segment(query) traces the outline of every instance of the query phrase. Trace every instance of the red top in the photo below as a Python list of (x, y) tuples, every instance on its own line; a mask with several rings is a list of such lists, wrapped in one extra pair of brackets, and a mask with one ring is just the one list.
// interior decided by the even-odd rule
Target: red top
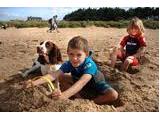
[(135, 54), (140, 47), (146, 47), (146, 44), (144, 36), (134, 37), (130, 37), (132, 36), (128, 35), (126, 36), (121, 40), (120, 44), (122, 47), (126, 47), (126, 53), (131, 54), (129, 55)]

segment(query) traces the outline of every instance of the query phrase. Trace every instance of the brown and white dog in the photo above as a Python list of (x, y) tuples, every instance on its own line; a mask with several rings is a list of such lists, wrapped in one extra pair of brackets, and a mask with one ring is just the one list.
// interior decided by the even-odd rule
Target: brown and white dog
[(33, 61), (33, 66), (28, 70), (23, 73), (21, 72), (22, 77), (26, 77), (31, 73), (32, 73), (38, 69), (40, 69), (42, 75), (44, 75), (52, 71), (55, 71), (59, 69), (61, 65), (62, 61), (62, 58), (60, 50), (55, 44), (50, 41), (43, 41), (45, 42), (41, 42), (40, 45), (37, 46), (37, 50), (38, 56), (34, 62)]

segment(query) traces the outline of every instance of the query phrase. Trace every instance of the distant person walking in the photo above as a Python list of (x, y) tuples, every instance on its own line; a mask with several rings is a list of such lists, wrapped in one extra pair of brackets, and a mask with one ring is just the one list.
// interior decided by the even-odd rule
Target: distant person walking
[(57, 20), (57, 15), (54, 16), (48, 20), (48, 22), (50, 25), (49, 33), (50, 32), (51, 32), (55, 30), (59, 33), (58, 28), (58, 24), (56, 18)]

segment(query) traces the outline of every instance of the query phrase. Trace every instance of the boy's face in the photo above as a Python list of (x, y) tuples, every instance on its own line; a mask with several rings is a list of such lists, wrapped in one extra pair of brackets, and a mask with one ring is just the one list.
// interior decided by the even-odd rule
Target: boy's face
[(82, 64), (87, 56), (85, 52), (82, 50), (77, 49), (73, 49), (69, 48), (67, 53), (70, 61), (73, 67), (77, 67), (81, 65), (79, 64)]

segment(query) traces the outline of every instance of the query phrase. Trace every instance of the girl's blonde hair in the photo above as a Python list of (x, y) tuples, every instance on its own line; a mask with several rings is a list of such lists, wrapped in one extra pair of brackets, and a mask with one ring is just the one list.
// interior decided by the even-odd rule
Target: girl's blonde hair
[(134, 27), (138, 27), (139, 31), (139, 35), (143, 35), (143, 34), (145, 30), (142, 20), (141, 21), (138, 17), (134, 17), (130, 22), (127, 28), (127, 32), (130, 33), (130, 30), (134, 28)]
[(88, 55), (89, 52), (88, 41), (84, 38), (80, 36), (75, 36), (77, 37), (74, 37), (69, 41), (67, 49), (67, 53), (69, 50), (69, 48), (73, 49), (77, 49), (82, 50)]

